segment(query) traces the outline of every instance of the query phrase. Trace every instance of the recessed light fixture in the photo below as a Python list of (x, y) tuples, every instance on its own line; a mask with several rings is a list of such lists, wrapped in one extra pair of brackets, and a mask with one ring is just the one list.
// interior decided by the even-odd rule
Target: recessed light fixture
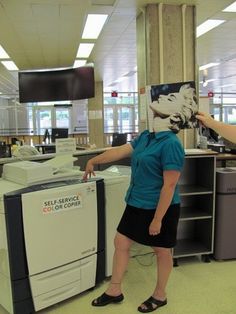
[(209, 82), (212, 82), (218, 79), (207, 79), (206, 81), (206, 78), (203, 78), (203, 81), (198, 82), (204, 85), (202, 86), (205, 87), (207, 86)]
[(10, 58), (6, 51), (5, 51), (1, 45), (0, 46), (0, 59), (9, 59)]
[(92, 43), (81, 43), (79, 46), (77, 53), (76, 58), (88, 58), (94, 46), (94, 44)]
[(87, 18), (83, 32), (82, 37), (82, 39), (97, 39), (105, 23), (108, 16), (109, 15), (103, 14), (88, 14)]
[(75, 60), (73, 66), (73, 68), (84, 66), (86, 64), (87, 60)]
[(220, 64), (221, 63), (209, 63), (204, 65), (203, 65), (199, 67), (199, 71), (204, 70), (208, 68), (216, 66)]
[(216, 79), (210, 79), (206, 80), (207, 83), (212, 82), (218, 80)]
[(18, 68), (13, 61), (1, 61), (2, 64), (10, 71), (15, 71), (19, 70)]
[(236, 12), (236, 1), (234, 2), (223, 10), (221, 11), (226, 12)]
[(235, 86), (236, 84), (226, 84), (225, 85), (221, 85), (218, 87), (222, 88), (227, 87)]
[(203, 23), (198, 26), (197, 29), (197, 38), (209, 31), (225, 22), (225, 20), (220, 20), (211, 19), (207, 20)]
[(130, 71), (123, 75), (125, 77), (130, 77), (137, 73), (137, 71), (131, 71), (133, 70)]
[(115, 83), (119, 83), (126, 79), (125, 77), (122, 77), (118, 78), (118, 79), (113, 82)]
[(114, 81), (110, 84), (107, 86), (114, 86), (126, 79), (126, 78), (128, 78), (123, 76), (119, 78)]

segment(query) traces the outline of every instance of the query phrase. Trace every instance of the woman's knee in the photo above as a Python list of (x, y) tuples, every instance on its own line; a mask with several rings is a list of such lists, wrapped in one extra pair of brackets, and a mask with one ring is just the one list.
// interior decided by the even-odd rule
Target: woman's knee
[(170, 257), (172, 256), (171, 249), (169, 248), (157, 247), (153, 247), (154, 252), (156, 256), (160, 258), (161, 257)]
[(129, 250), (133, 242), (132, 240), (125, 236), (117, 232), (115, 237), (114, 240), (114, 245), (116, 250)]

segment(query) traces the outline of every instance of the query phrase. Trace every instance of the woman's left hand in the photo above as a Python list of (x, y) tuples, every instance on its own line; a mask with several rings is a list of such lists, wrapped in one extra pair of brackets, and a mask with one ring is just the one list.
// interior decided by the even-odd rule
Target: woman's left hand
[(156, 219), (157, 218), (153, 218), (153, 219), (149, 227), (149, 235), (153, 235), (154, 236), (159, 234), (161, 229), (162, 222), (161, 221)]

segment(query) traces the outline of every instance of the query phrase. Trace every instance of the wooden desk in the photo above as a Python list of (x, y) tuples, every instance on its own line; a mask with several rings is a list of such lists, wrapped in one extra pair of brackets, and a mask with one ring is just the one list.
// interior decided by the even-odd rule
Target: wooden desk
[(224, 153), (218, 153), (216, 157), (216, 161), (220, 161), (222, 166), (222, 167), (226, 167), (227, 163), (227, 161), (231, 161), (236, 160), (236, 154)]

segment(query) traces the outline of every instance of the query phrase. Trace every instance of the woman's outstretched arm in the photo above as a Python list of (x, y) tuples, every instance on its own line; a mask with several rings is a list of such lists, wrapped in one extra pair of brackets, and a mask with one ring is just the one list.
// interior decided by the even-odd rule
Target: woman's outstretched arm
[(234, 125), (225, 124), (225, 123), (215, 120), (208, 114), (204, 112), (198, 112), (198, 114), (196, 116), (197, 119), (202, 122), (203, 125), (214, 130), (215, 131), (221, 136), (230, 141), (234, 143), (236, 143), (236, 126)]
[(130, 143), (112, 148), (108, 150), (103, 153), (96, 156), (90, 159), (87, 163), (83, 179), (86, 180), (93, 175), (95, 175), (94, 168), (95, 165), (100, 164), (104, 164), (106, 163), (115, 161), (131, 156), (133, 149)]

